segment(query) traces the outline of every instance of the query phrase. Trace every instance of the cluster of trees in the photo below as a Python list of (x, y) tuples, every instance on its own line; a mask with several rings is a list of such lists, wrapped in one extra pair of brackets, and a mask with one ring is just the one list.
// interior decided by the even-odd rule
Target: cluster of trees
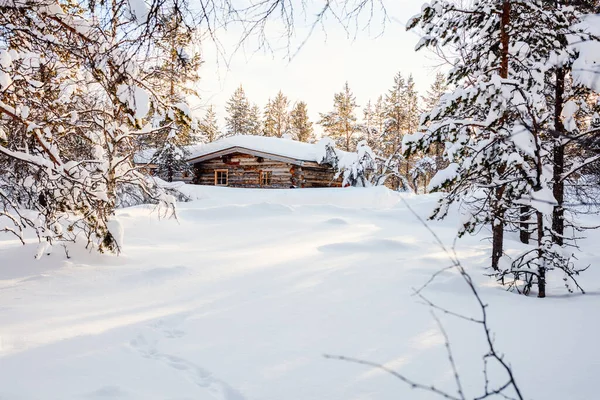
[[(413, 191), (420, 189), (419, 180), (423, 181), (422, 190), (426, 191), (428, 181), (437, 169), (437, 165), (442, 165), (440, 147), (432, 154), (420, 154), (409, 159), (402, 155), (402, 141), (405, 136), (415, 132), (419, 125), (419, 119), (421, 112), (431, 110), (447, 89), (444, 75), (439, 73), (425, 96), (420, 96), (416, 89), (412, 75), (405, 79), (400, 72), (394, 78), (394, 82), (388, 93), (379, 96), (375, 102), (369, 100), (361, 111), (354, 95), (347, 81), (339, 93), (334, 94), (332, 111), (321, 113), (317, 123), (323, 127), (325, 135), (333, 139), (337, 149), (355, 153), (363, 141), (369, 146), (379, 168), (369, 178), (373, 183), (380, 184), (387, 182), (396, 188), (412, 186)], [(233, 94), (226, 105), (226, 125), (224, 133), (220, 135), (214, 107), (210, 106), (200, 124), (200, 130), (209, 142), (222, 137), (237, 135), (254, 135), (276, 137), (286, 137), (305, 142), (314, 142), (316, 138), (308, 113), (307, 104), (301, 100), (292, 105), (286, 96), (280, 91), (273, 99), (269, 99), (262, 113), (258, 105), (249, 101), (241, 85)], [(437, 162), (431, 155), (437, 157)]]
[(309, 120), (307, 105), (303, 100), (292, 104), (286, 96), (280, 91), (273, 99), (269, 99), (262, 112), (259, 106), (249, 101), (241, 84), (235, 91), (227, 103), (225, 109), (227, 113), (226, 120), (225, 132), (220, 133), (214, 108), (210, 106), (200, 124), (200, 130), (203, 134), (205, 139), (210, 142), (222, 137), (241, 135), (253, 135), (273, 137), (286, 137), (305, 142), (310, 142), (314, 141), (313, 123)]
[[(444, 74), (438, 73), (434, 82), (424, 96), (420, 97), (411, 74), (406, 80), (400, 72), (394, 78), (392, 86), (387, 93), (378, 97), (376, 101), (369, 100), (362, 111), (362, 120), (357, 119), (356, 112), (359, 106), (347, 82), (341, 92), (335, 94), (333, 110), (322, 115), (319, 123), (323, 126), (327, 135), (334, 139), (338, 147), (346, 151), (354, 151), (364, 143), (373, 151), (375, 170), (370, 177), (373, 184), (380, 184), (386, 183), (394, 188), (400, 188), (427, 191), (428, 181), (437, 170), (437, 165), (443, 165), (438, 148), (434, 153), (422, 152), (406, 156), (402, 150), (402, 144), (405, 137), (417, 131), (421, 113), (430, 110), (448, 89)], [(430, 156), (439, 156), (437, 161)], [(431, 168), (424, 168), (427, 164)], [(421, 188), (419, 181), (423, 183)]]
[[(456, 58), (448, 80), (453, 88), (423, 115), (420, 133), (411, 137), (407, 144), (407, 155), (416, 152), (438, 152), (445, 143), (443, 154), (449, 165), (436, 176), (432, 186), (446, 192), (433, 216), (444, 219), (453, 204), (460, 203), (468, 212), (460, 233), (474, 232), (484, 226), (492, 226), (492, 271), (501, 283), (514, 286), (527, 293), (535, 286), (539, 297), (545, 297), (547, 271), (562, 270), (566, 287), (580, 288), (575, 278), (580, 271), (574, 264), (575, 236), (582, 227), (576, 225), (573, 216), (576, 210), (567, 205), (565, 187), (578, 187), (598, 160), (599, 147), (596, 139), (600, 125), (598, 94), (600, 90), (597, 57), (600, 39), (592, 33), (600, 25), (600, 18), (590, 15), (600, 10), (597, 1), (483, 0), (466, 5), (436, 0), (425, 6), (421, 13), (409, 22), (409, 28), (419, 27), (424, 34), (418, 48), (448, 49)], [(519, 231), (522, 243), (534, 242), (528, 250), (511, 259), (503, 253), (506, 230)]]
[(123, 193), (128, 192), (141, 196), (147, 201), (172, 202), (172, 198), (135, 169), (132, 163), (133, 155), (140, 148), (151, 146), (161, 148), (161, 158), (178, 157), (176, 147), (191, 142), (196, 127), (185, 100), (189, 93), (189, 81), (196, 79), (200, 58), (195, 49), (195, 24), (189, 20), (190, 13), (185, 2), (174, 0), (150, 2), (96, 2), (16, 1), (0, 2), (0, 144), (0, 217), (12, 222), (0, 229), (21, 237), (26, 228), (33, 228), (40, 239), (39, 255), (49, 250), (56, 241), (73, 241), (85, 236), (88, 247), (99, 251), (118, 252), (120, 248), (120, 229), (113, 215)]

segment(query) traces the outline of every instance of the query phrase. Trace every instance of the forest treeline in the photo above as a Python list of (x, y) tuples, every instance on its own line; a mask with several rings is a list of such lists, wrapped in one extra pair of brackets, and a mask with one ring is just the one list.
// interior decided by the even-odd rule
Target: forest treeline
[[(412, 75), (404, 77), (400, 71), (393, 78), (393, 84), (387, 92), (378, 96), (375, 101), (369, 99), (361, 109), (347, 81), (339, 92), (334, 94), (331, 112), (320, 113), (320, 118), (314, 122), (309, 119), (307, 103), (301, 100), (293, 102), (281, 90), (262, 107), (248, 99), (242, 84), (237, 88), (228, 101), (225, 107), (225, 128), (219, 126), (215, 108), (211, 105), (198, 123), (198, 140), (209, 142), (225, 137), (239, 135), (252, 135), (285, 138), (311, 143), (318, 139), (314, 131), (314, 124), (320, 125), (326, 136), (334, 140), (336, 148), (349, 152), (355, 152), (359, 143), (363, 140), (375, 156), (388, 162), (386, 181), (392, 187), (426, 192), (429, 179), (444, 163), (441, 157), (441, 148), (426, 154), (414, 155), (409, 158), (402, 156), (402, 140), (405, 135), (415, 132), (419, 126), (421, 113), (431, 110), (448, 88), (445, 77), (442, 73), (436, 73), (434, 82), (423, 96), (417, 92)], [(399, 171), (391, 173), (393, 163)]]

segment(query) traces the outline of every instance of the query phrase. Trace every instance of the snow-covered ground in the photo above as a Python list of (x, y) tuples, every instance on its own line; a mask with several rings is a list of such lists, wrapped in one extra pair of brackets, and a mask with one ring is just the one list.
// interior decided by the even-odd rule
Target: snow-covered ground
[[(342, 400), (431, 399), (431, 394), (412, 390), (392, 376), (368, 367), (324, 358), (323, 354), (338, 354), (382, 363), (414, 379), (453, 391), (454, 383), (441, 336), (428, 308), (411, 295), (430, 275), (450, 262), (398, 195), (383, 188), (355, 189), (255, 190), (189, 187), (197, 201), (179, 204), (179, 220), (158, 220), (154, 207), (142, 206), (121, 210), (118, 214), (126, 231), (124, 252), (120, 257), (91, 255), (71, 249), (72, 258), (67, 261), (61, 248), (34, 262), (35, 244), (22, 246), (10, 236), (0, 236), (0, 399), (95, 399)], [(490, 303), (489, 311), (497, 345), (509, 360), (527, 399), (586, 400), (599, 398), (595, 381), (600, 374), (600, 348), (597, 344), (600, 325), (600, 275), (595, 264), (580, 279), (588, 295), (565, 295), (560, 275), (553, 277), (546, 300), (507, 293), (483, 275), (490, 248), (484, 234), (459, 240), (456, 252), (477, 282), (484, 300)], [(473, 396), (483, 388), (481, 357), (485, 349), (479, 326), (442, 315), (467, 394)], [(478, 311), (460, 276), (448, 271), (430, 285), (426, 296), (455, 311), (472, 314)], [(447, 244), (453, 241), (459, 218), (455, 212), (447, 221), (430, 224)], [(597, 236), (582, 242), (581, 264), (597, 263), (600, 253)], [(435, 204), (436, 196), (404, 196), (416, 213), (426, 216)]]

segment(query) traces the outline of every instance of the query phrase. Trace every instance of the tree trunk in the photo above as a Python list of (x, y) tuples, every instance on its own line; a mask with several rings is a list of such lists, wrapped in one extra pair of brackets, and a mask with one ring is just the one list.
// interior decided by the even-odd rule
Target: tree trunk
[(529, 229), (529, 212), (530, 210), (528, 206), (521, 206), (520, 209), (520, 241), (525, 244), (528, 244), (530, 236)]
[[(492, 230), (492, 270), (499, 270), (499, 261), (503, 253), (504, 214), (504, 208), (500, 206), (505, 187), (503, 185), (495, 190), (495, 203), (492, 207), (494, 214), (494, 220)], [(500, 26), (501, 55), (500, 76), (505, 79), (508, 78), (508, 69), (509, 39), (508, 26), (509, 28), (511, 5), (510, 0), (504, 0), (502, 7), (501, 25)], [(503, 168), (499, 168), (499, 172), (502, 173)]]
[(503, 250), (503, 245), (504, 223), (500, 219), (496, 219), (493, 224), (492, 231), (492, 266), (493, 270), (499, 270), (499, 261), (502, 256)]
[(543, 257), (543, 252), (542, 248), (543, 242), (543, 216), (541, 212), (536, 212), (537, 222), (537, 229), (538, 233), (537, 237), (538, 255), (538, 262), (540, 263), (538, 267), (538, 298), (545, 298), (546, 280), (546, 273), (545, 260)]
[(553, 194), (557, 203), (553, 210), (552, 221), (553, 241), (559, 245), (563, 245), (564, 225), (564, 183), (561, 176), (564, 172), (564, 163), (565, 149), (563, 144), (564, 127), (561, 118), (564, 105), (564, 98), (565, 72), (563, 68), (558, 68), (556, 72), (555, 103), (554, 115), (556, 142), (553, 151)]

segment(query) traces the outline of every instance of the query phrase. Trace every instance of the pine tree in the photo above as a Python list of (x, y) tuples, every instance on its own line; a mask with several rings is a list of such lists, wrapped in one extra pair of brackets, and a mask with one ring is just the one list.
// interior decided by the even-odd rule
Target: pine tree
[(318, 123), (324, 127), (326, 133), (335, 140), (338, 147), (346, 151), (353, 151), (360, 137), (360, 126), (356, 123), (357, 119), (355, 115), (355, 110), (358, 106), (354, 96), (351, 91), (347, 81), (342, 91), (334, 95), (334, 110), (325, 114), (320, 114), (321, 118)]
[(206, 142), (212, 142), (220, 138), (220, 133), (217, 121), (216, 113), (215, 113), (213, 105), (210, 105), (205, 115), (199, 124), (199, 129), (200, 133)]
[(280, 90), (273, 100), (269, 100), (265, 108), (264, 117), (264, 127), (263, 134), (266, 136), (283, 137), (283, 135), (288, 134), (290, 130), (290, 122), (289, 101), (285, 95)]
[(165, 142), (167, 136), (176, 135), (168, 140), (173, 140), (179, 145), (191, 145), (195, 140), (193, 127), (197, 125), (192, 113), (185, 104), (185, 99), (191, 97), (200, 98), (194, 87), (200, 78), (198, 72), (202, 63), (198, 49), (194, 45), (196, 29), (184, 20), (184, 16), (173, 7), (164, 15), (158, 15), (159, 23), (152, 35), (155, 51), (154, 58), (159, 61), (154, 65), (150, 64), (147, 79), (153, 84), (153, 90), (163, 92), (172, 104), (178, 105), (165, 115), (154, 115), (157, 110), (153, 109), (147, 119), (162, 120), (161, 124), (167, 128), (162, 131), (160, 135), (154, 135), (152, 143), (144, 143), (153, 146)]
[(423, 96), (423, 102), (424, 104), (423, 111), (430, 112), (438, 103), (441, 98), (446, 92), (448, 90), (448, 86), (445, 75), (442, 73), (437, 73), (434, 81), (430, 87), (430, 89), (426, 91), (426, 96)]
[(251, 130), (250, 111), (251, 111), (249, 102), (241, 84), (235, 91), (231, 98), (227, 101), (226, 108), (227, 115), (226, 120), (226, 135), (229, 136), (244, 135), (249, 134)]
[(370, 100), (363, 111), (363, 129), (365, 132), (365, 139), (374, 152), (383, 156), (387, 156), (386, 152), (385, 137), (386, 117), (384, 96), (380, 95), (374, 105)]
[(384, 98), (381, 94), (377, 100), (373, 108), (372, 118), (373, 126), (377, 131), (380, 136), (384, 133), (385, 129), (386, 116), (385, 109), (385, 103)]
[(309, 119), (308, 115), (307, 106), (305, 102), (301, 101), (296, 103), (290, 115), (290, 121), (291, 131), (295, 139), (299, 141), (306, 142), (311, 142), (314, 140), (313, 123)]
[(369, 100), (363, 110), (363, 122), (361, 128), (364, 134), (364, 139), (371, 148), (374, 148), (373, 144), (377, 143), (379, 137), (379, 133), (377, 129), (375, 119), (376, 119), (374, 107), (373, 108), (371, 100)]
[[(437, 105), (442, 97), (448, 91), (448, 86), (445, 75), (442, 73), (437, 73), (434, 81), (429, 89), (423, 99), (424, 106), (423, 111), (427, 113), (431, 112)], [(436, 143), (431, 150), (431, 154), (436, 155), (436, 164), (438, 168), (445, 164), (442, 159), (443, 143)]]
[(263, 128), (262, 132), (263, 136), (272, 137), (276, 136), (275, 126), (275, 122), (271, 115), (273, 115), (271, 110), (272, 102), (270, 98), (269, 98), (264, 108), (263, 117)]
[(416, 132), (419, 126), (419, 119), (420, 115), (418, 95), (412, 75), (410, 74), (406, 82), (405, 91), (402, 97), (402, 102), (405, 114), (405, 121), (404, 132), (412, 134)]
[(383, 138), (383, 144), (386, 154), (392, 154), (398, 152), (401, 146), (403, 136), (406, 132), (407, 120), (407, 112), (404, 101), (406, 88), (406, 83), (400, 72), (394, 78), (394, 85), (389, 91), (385, 98), (385, 125)]
[[(457, 45), (461, 57), (448, 77), (448, 82), (457, 88), (442, 97), (433, 110), (425, 115), (422, 137), (414, 137), (407, 144), (410, 152), (418, 148), (411, 143), (420, 143), (419, 149), (428, 151), (433, 143), (446, 142), (452, 144), (444, 151), (451, 164), (433, 178), (434, 186), (448, 190), (433, 216), (444, 218), (450, 204), (458, 201), (478, 212), (471, 212), (460, 233), (471, 232), (483, 225), (490, 224), (492, 229), (492, 266), (500, 282), (514, 286), (524, 281), (523, 291), (527, 294), (533, 285), (537, 285), (539, 298), (545, 296), (546, 271), (559, 268), (574, 281), (575, 270), (572, 263), (558, 247), (547, 221), (554, 201), (546, 172), (550, 168), (548, 132), (552, 131), (549, 116), (556, 103), (542, 101), (548, 97), (546, 78), (556, 59), (557, 47), (572, 21), (579, 20), (571, 7), (545, 12), (550, 3), (541, 1), (520, 2), (508, 0), (500, 2), (489, 0), (476, 2), (464, 9), (454, 4), (440, 2), (424, 7), (422, 13), (409, 23), (409, 27), (420, 25), (426, 35), (418, 47), (434, 47), (451, 43)], [(537, 235), (535, 247), (512, 261), (509, 267), (499, 264), (503, 253), (504, 229), (516, 221), (524, 203), (531, 206)], [(512, 48), (527, 43), (526, 51), (512, 52)], [(553, 27), (552, 33), (537, 30), (538, 25)], [(462, 37), (471, 37), (473, 41), (463, 42)]]
[(262, 129), (262, 122), (260, 116), (260, 110), (259, 105), (255, 104), (250, 107), (250, 111), (248, 117), (248, 134), (253, 135), (259, 136), (263, 134)]

